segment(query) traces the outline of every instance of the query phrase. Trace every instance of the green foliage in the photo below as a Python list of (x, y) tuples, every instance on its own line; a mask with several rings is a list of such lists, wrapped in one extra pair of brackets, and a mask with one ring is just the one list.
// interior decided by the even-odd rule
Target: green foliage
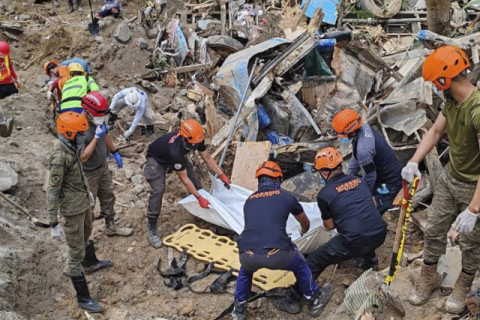
[(473, 0), (471, 1), (466, 5), (462, 8), (464, 10), (470, 7), (471, 6), (476, 5), (480, 5), (480, 0)]

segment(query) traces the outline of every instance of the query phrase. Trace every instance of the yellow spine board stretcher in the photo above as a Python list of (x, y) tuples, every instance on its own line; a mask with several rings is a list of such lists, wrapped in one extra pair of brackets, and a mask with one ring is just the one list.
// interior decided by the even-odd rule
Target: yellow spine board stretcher
[[(241, 265), (239, 259), (239, 251), (236, 243), (227, 237), (222, 236), (218, 236), (209, 230), (201, 229), (193, 224), (187, 224), (179, 229), (175, 234), (168, 236), (163, 239), (163, 243), (167, 246), (172, 247), (181, 252), (186, 249), (187, 253), (199, 260), (207, 263), (214, 262), (214, 267), (226, 271), (234, 269), (233, 275), (237, 276)], [(291, 271), (277, 270), (261, 269), (253, 274), (253, 284), (264, 290), (269, 290), (278, 287), (288, 287), (294, 284), (296, 280), (294, 275)]]

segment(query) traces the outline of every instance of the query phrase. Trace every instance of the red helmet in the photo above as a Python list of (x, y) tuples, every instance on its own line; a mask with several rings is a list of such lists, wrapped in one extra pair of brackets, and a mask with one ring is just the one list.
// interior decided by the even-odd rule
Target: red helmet
[(0, 55), (7, 56), (11, 55), (10, 54), (10, 46), (7, 42), (1, 41), (0, 42)]
[(106, 98), (99, 92), (91, 92), (83, 97), (81, 104), (82, 107), (89, 112), (92, 117), (104, 117), (109, 106)]

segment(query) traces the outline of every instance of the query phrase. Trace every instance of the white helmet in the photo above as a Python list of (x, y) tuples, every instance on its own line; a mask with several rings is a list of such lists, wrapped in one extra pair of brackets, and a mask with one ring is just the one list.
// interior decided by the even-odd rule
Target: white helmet
[(137, 91), (133, 90), (129, 92), (128, 92), (125, 98), (125, 101), (128, 106), (133, 107), (137, 107), (139, 106), (141, 102), (141, 98), (139, 93)]

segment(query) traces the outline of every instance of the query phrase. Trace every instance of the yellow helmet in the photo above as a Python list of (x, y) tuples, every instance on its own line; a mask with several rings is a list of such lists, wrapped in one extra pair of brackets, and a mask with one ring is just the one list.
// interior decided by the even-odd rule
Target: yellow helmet
[(86, 75), (84, 69), (81, 64), (77, 63), (71, 63), (68, 67), (68, 72), (72, 77), (72, 73), (75, 72), (80, 73), (84, 75)]

